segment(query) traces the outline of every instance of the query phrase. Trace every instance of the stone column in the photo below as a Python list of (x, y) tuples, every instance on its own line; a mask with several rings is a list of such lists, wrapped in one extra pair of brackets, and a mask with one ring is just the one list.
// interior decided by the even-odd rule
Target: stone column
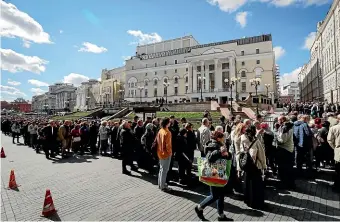
[(215, 64), (215, 76), (214, 74), (215, 82), (215, 86), (214, 91), (217, 92), (218, 92), (219, 89), (222, 89), (223, 80), (222, 78), (222, 74), (221, 70), (219, 66), (219, 60), (217, 59), (214, 60)]
[[(206, 80), (206, 84), (207, 82), (207, 78), (205, 68), (206, 68), (205, 66), (205, 62), (204, 60), (200, 62), (201, 68), (201, 82), (202, 80), (200, 87), (202, 87), (202, 89), (203, 95), (204, 93), (204, 88), (206, 88), (207, 89), (206, 85), (205, 87), (204, 86), (204, 79), (203, 79), (205, 76)], [(203, 96), (203, 101), (204, 99), (204, 95)]]
[(206, 75), (205, 78), (206, 76), (205, 88), (209, 93), (210, 85), (210, 76), (209, 72), (210, 73), (209, 69), (209, 65), (207, 63), (205, 66), (205, 71), (206, 69), (205, 74)]
[(192, 63), (193, 67), (193, 82), (192, 80), (193, 84), (192, 91), (193, 92), (197, 93), (197, 67), (195, 63)]
[[(193, 92), (193, 77), (192, 79), (193, 71), (193, 66), (191, 62), (190, 61), (188, 68), (188, 87), (189, 85), (188, 89), (189, 88), (188, 92)], [(184, 85), (186, 85), (185, 78), (184, 80)], [(184, 91), (185, 93), (185, 89), (184, 87)]]

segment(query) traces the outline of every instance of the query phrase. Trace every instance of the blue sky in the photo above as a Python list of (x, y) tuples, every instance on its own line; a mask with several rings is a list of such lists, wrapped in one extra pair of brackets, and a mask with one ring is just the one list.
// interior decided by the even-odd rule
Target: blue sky
[(36, 0), (25, 1), (19, 0), (0, 0), (2, 17), (0, 22), (1, 30), (1, 99), (12, 100), (18, 97), (23, 97), (30, 100), (32, 95), (44, 93), (50, 84), (57, 82), (68, 82), (76, 85), (89, 78), (99, 79), (102, 68), (112, 68), (122, 66), (125, 58), (134, 54), (136, 45), (179, 37), (185, 35), (191, 34), (201, 43), (206, 43), (271, 33), (273, 38), (273, 42), (283, 78), (282, 82), (288, 82), (297, 78), (297, 74), (302, 65), (309, 60), (309, 48), (315, 37), (316, 24), (324, 18), (332, 1), (327, 0), (168, 0), (60, 0), (56, 1)]

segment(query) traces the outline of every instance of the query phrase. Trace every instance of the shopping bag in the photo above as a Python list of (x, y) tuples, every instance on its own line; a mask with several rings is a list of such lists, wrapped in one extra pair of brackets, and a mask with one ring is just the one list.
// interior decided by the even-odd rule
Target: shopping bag
[(232, 161), (231, 160), (221, 159), (218, 160), (214, 163), (209, 163), (206, 158), (198, 157), (197, 160), (198, 171), (199, 179), (201, 182), (210, 186), (223, 187), (227, 184), (230, 176), (230, 171), (232, 163)]

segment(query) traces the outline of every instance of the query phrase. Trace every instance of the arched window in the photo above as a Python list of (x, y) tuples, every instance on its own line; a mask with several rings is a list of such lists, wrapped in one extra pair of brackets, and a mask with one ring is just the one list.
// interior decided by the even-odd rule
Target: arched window
[(148, 86), (148, 81), (146, 79), (145, 84), (145, 86)]
[(174, 79), (174, 83), (177, 84), (178, 84), (178, 77), (175, 77)]
[(188, 76), (185, 77), (185, 82), (188, 83)]
[(168, 81), (168, 79), (166, 77), (164, 80), (164, 83), (167, 83)]
[(244, 71), (241, 72), (241, 77), (246, 77), (246, 72)]
[(156, 86), (158, 83), (157, 79), (154, 79), (154, 85)]

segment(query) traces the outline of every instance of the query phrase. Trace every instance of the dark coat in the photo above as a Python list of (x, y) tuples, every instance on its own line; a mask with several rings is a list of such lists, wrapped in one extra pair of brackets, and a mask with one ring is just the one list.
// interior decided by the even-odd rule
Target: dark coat
[(53, 143), (57, 142), (58, 134), (58, 129), (57, 127), (53, 127), (53, 135), (52, 132), (52, 127), (50, 126), (46, 126), (43, 130), (43, 132), (46, 142), (55, 142)]
[(207, 145), (204, 150), (204, 152), (209, 163), (214, 163), (218, 160), (221, 159), (231, 159), (232, 157), (231, 153), (229, 152), (228, 151), (228, 156), (222, 156), (221, 149), (222, 144), (218, 142), (215, 140), (211, 140), (211, 142), (207, 143)]
[(136, 145), (136, 140), (131, 130), (132, 129), (124, 128), (123, 128), (120, 133), (120, 144), (122, 152), (125, 155), (132, 155), (134, 149)]

